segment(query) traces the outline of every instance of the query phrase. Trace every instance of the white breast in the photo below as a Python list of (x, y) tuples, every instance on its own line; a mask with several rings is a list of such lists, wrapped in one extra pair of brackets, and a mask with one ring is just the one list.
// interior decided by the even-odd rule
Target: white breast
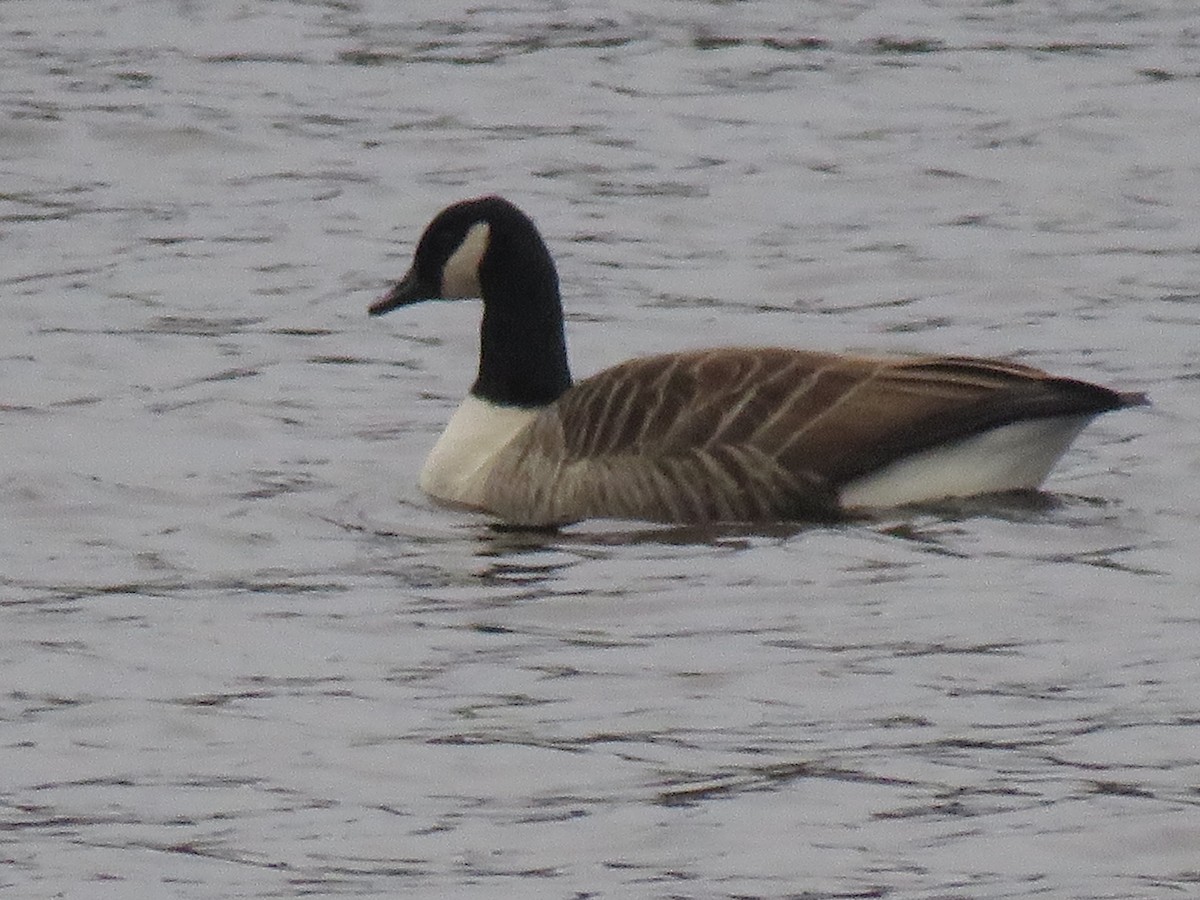
[(427, 494), (443, 502), (478, 507), (482, 505), (484, 483), (496, 456), (537, 414), (536, 410), (499, 406), (469, 395), (459, 406), (427, 458), (420, 476), (420, 486)]

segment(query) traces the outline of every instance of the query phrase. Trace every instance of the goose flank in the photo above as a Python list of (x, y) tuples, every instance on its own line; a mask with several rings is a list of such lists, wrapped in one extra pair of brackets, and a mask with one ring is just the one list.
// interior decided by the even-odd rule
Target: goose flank
[(1037, 487), (1080, 430), (1100, 413), (1147, 402), (1144, 397), (1002, 361), (952, 356), (867, 357), (770, 347), (729, 347), (657, 355), (624, 362), (576, 383), (569, 373), (557, 268), (533, 221), (508, 201), (492, 196), (458, 202), (439, 213), (421, 235), (409, 273), (370, 307), (371, 316), (429, 299), (482, 298), (479, 366), (475, 382), (426, 460), (419, 485), (437, 501), (489, 513), (512, 525), (545, 527), (598, 516), (682, 523), (829, 520), (869, 509)]

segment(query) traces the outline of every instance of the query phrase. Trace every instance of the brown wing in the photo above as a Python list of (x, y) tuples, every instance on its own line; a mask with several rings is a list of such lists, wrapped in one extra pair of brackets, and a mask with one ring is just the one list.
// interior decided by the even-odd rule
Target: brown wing
[[(823, 517), (837, 513), (837, 487), (911, 453), (1022, 419), (1095, 413), (1123, 405), (1129, 400), (1107, 389), (1010, 363), (952, 357), (880, 359), (767, 348), (727, 348), (638, 359), (616, 366), (578, 383), (533, 424), (509, 461), (518, 468), (499, 467), (495, 477), (514, 485), (540, 484), (536, 506), (550, 522), (593, 516), (637, 517), (682, 522)], [(497, 482), (497, 492), (507, 495), (516, 489)]]

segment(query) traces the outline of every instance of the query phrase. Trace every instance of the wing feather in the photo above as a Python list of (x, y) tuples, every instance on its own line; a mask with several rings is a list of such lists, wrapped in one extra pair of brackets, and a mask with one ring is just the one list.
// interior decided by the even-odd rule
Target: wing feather
[(1021, 419), (1100, 412), (1132, 402), (1116, 392), (1013, 363), (946, 356), (890, 359), (845, 356), (772, 348), (725, 348), (642, 358), (613, 367), (578, 383), (543, 413), (501, 455), (488, 481), (489, 508), (513, 521), (545, 524), (596, 516), (640, 518), (677, 522), (829, 517), (835, 513), (838, 486), (914, 452)]

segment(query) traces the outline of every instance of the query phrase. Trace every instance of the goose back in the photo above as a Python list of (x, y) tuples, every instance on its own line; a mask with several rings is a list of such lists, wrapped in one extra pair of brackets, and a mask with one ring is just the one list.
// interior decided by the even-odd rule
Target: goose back
[(493, 457), (478, 505), (514, 523), (555, 524), (596, 516), (648, 519), (667, 522), (750, 521), (833, 518), (842, 513), (838, 491), (845, 485), (913, 455), (1020, 421), (1063, 418), (1085, 422), (1093, 415), (1131, 402), (1117, 392), (1013, 363), (944, 356), (907, 359), (846, 356), (777, 348), (725, 348), (642, 358), (619, 365), (579, 382), (536, 417)]

